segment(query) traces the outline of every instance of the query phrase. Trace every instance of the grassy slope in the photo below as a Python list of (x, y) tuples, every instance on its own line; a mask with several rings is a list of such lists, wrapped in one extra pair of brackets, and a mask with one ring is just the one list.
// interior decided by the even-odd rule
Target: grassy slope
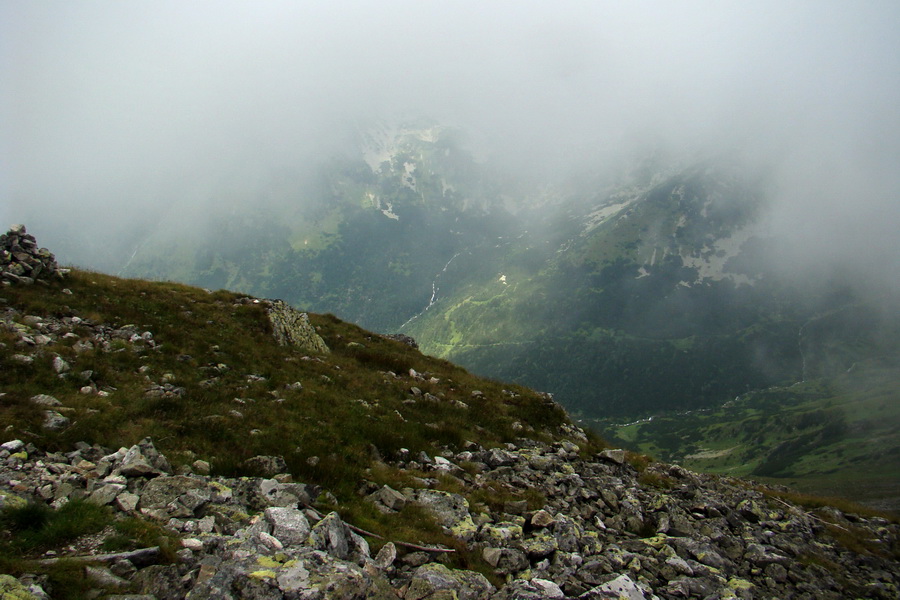
[[(435, 456), (444, 446), (459, 451), (467, 440), (491, 447), (525, 436), (546, 441), (560, 438), (559, 425), (569, 422), (563, 410), (530, 390), (479, 378), (448, 362), (425, 356), (406, 345), (379, 337), (329, 315), (309, 315), (332, 352), (312, 357), (297, 349), (276, 346), (270, 335), (268, 321), (260, 305), (234, 303), (239, 296), (226, 291), (211, 292), (178, 284), (128, 280), (75, 269), (66, 281), (49, 286), (7, 287), (0, 290), (0, 311), (9, 306), (21, 311), (16, 322), (27, 323), (26, 315), (80, 318), (117, 327), (132, 324), (140, 331), (150, 331), (160, 349), (151, 349), (145, 343), (114, 340), (108, 353), (96, 348), (77, 355), (73, 346), (93, 333), (87, 326), (76, 326), (74, 336), (37, 349), (18, 346), (16, 334), (0, 326), (0, 415), (6, 440), (20, 438), (46, 450), (68, 450), (79, 440), (111, 447), (129, 446), (149, 435), (176, 466), (205, 458), (219, 474), (243, 474), (241, 462), (257, 454), (283, 455), (295, 480), (320, 485), (337, 495), (340, 510), (362, 526), (379, 531), (403, 532), (415, 540), (450, 543), (429, 520), (392, 522), (366, 506), (356, 492), (362, 479), (398, 485), (409, 478), (386, 467), (373, 468), (377, 454), (391, 458), (402, 448)], [(41, 429), (44, 407), (31, 403), (30, 397), (42, 393), (59, 398), (72, 425), (58, 433)], [(151, 384), (167, 381), (186, 390), (181, 398), (149, 398), (144, 394)], [(80, 393), (85, 370), (91, 370), (93, 382), (110, 396)], [(52, 369), (52, 360), (58, 354), (72, 365), (69, 376), (60, 378)], [(439, 399), (412, 401), (411, 386)], [(12, 358), (15, 353), (33, 354), (35, 363), (27, 366)], [(409, 369), (426, 374), (425, 381), (411, 379)], [(298, 380), (303, 390), (285, 388)]]

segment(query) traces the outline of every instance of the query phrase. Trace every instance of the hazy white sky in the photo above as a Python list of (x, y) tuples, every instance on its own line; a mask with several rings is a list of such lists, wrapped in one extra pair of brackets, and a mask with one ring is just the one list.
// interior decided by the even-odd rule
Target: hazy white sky
[[(846, 236), (848, 228), (871, 233), (846, 242), (871, 248), (872, 233), (891, 239), (900, 226), (900, 1), (527, 2), (325, 1), (137, 1), (125, 2), (0, 0), (0, 224), (20, 221), (41, 211), (77, 223), (86, 212), (112, 223), (140, 220), (152, 207), (204, 197), (225, 183), (248, 188), (272, 169), (290, 167), (333, 150), (354, 121), (402, 112), (422, 113), (479, 131), (495, 154), (514, 166), (563, 163), (600, 164), (649, 137), (682, 153), (740, 147), (768, 160), (784, 175), (778, 221), (813, 239), (825, 231)], [(880, 254), (897, 250), (893, 240), (872, 250)]]

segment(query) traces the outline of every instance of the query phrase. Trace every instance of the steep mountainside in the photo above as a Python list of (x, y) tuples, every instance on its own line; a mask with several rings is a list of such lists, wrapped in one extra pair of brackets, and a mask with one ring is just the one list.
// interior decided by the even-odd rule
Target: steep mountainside
[[(900, 525), (892, 518), (844, 502), (837, 509), (820, 500), (733, 479), (699, 474), (603, 446), (571, 423), (563, 410), (545, 394), (476, 377), (450, 363), (418, 353), (409, 339), (387, 339), (330, 316), (300, 313), (284, 303), (172, 284), (123, 279), (85, 271), (60, 269), (21, 227), (0, 240), (21, 249), (4, 256), (0, 308), (0, 417), (5, 425), (0, 450), (0, 591), (15, 598), (89, 598), (133, 594), (159, 599), (380, 599), (468, 598), (472, 600), (654, 598), (895, 598), (899, 588)], [(43, 256), (39, 274), (33, 256)]]
[[(786, 240), (775, 235), (767, 222), (770, 180), (737, 160), (711, 159), (676, 165), (655, 154), (613, 177), (574, 177), (529, 189), (475, 159), (459, 131), (426, 122), (363, 128), (356, 146), (341, 157), (325, 158), (304, 177), (281, 175), (261, 185), (257, 202), (238, 195), (191, 217), (177, 214), (139, 243), (123, 272), (135, 276), (170, 279), (283, 299), (305, 309), (331, 313), (379, 332), (404, 332), (417, 339), (425, 353), (454, 361), (477, 373), (552, 392), (574, 416), (602, 426), (653, 416), (716, 407), (749, 391), (782, 388), (803, 380), (824, 379), (826, 388), (855, 363), (900, 356), (898, 299), (882, 292), (861, 294), (843, 275), (784, 268)], [(179, 221), (200, 224), (189, 235)]]
[(738, 178), (729, 168), (697, 167), (621, 186), (588, 198), (575, 197), (554, 212), (538, 240), (526, 235), (511, 241), (487, 279), (469, 278), (469, 285), (453, 293), (424, 318), (409, 324), (408, 331), (422, 341), (423, 349), (493, 374), (555, 391), (575, 411), (589, 417), (617, 415), (636, 416), (654, 411), (705, 406), (749, 389), (800, 379), (801, 361), (795, 339), (806, 309), (776, 281), (767, 280), (752, 252), (766, 234), (759, 218), (763, 206), (758, 182)]

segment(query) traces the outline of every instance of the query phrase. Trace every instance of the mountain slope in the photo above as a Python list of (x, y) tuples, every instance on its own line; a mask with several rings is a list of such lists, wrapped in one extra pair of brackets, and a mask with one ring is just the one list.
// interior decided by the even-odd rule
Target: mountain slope
[(0, 408), (8, 440), (0, 444), (0, 571), (0, 589), (26, 597), (35, 588), (56, 598), (79, 598), (111, 593), (134, 593), (179, 598), (417, 598), (453, 596), (485, 600), (521, 598), (597, 598), (624, 591), (637, 600), (683, 596), (695, 589), (729, 598), (747, 597), (749, 591), (787, 598), (798, 588), (822, 598), (895, 596), (900, 525), (860, 507), (822, 508), (819, 501), (723, 478), (701, 475), (602, 446), (570, 423), (564, 411), (544, 394), (476, 377), (451, 364), (327, 315), (303, 315), (281, 303), (167, 283), (154, 283), (74, 270), (63, 279), (4, 285), (0, 337)]
[(714, 408), (663, 415), (620, 426), (597, 423), (597, 427), (609, 440), (697, 470), (757, 479), (790, 486), (811, 493), (848, 497), (870, 505), (892, 510), (900, 508), (900, 494), (896, 486), (900, 480), (899, 439), (896, 424), (900, 418), (900, 404), (896, 384), (899, 375), (897, 363), (871, 361), (856, 364), (852, 371), (838, 377), (816, 379), (786, 387), (750, 392)]
[(853, 274), (828, 271), (827, 264), (801, 270), (790, 265), (790, 240), (774, 235), (766, 220), (771, 192), (765, 173), (754, 172), (738, 161), (709, 160), (675, 166), (653, 155), (613, 178), (582, 177), (527, 190), (473, 158), (456, 131), (426, 123), (365, 129), (356, 149), (321, 164), (314, 186), (292, 179), (273, 180), (260, 205), (235, 204), (230, 214), (207, 218), (212, 235), (185, 236), (172, 227), (170, 237), (142, 245), (126, 272), (282, 298), (311, 310), (330, 311), (376, 331), (409, 333), (428, 354), (454, 361), (477, 373), (549, 391), (576, 417), (597, 426), (720, 406), (736, 396), (815, 378), (834, 379), (855, 363), (900, 356), (898, 299), (870, 282), (860, 287)]
[(763, 232), (758, 215), (762, 209), (757, 182), (740, 179), (726, 168), (698, 167), (646, 182), (616, 188), (592, 198), (572, 198), (561, 215), (543, 226), (544, 237), (536, 240), (526, 235), (508, 244), (489, 279), (473, 280), (446, 299), (425, 317), (410, 324), (407, 331), (422, 341), (424, 349), (488, 373), (555, 391), (572, 409), (585, 416), (636, 415), (656, 410), (704, 406), (753, 388), (800, 378), (801, 362), (795, 339), (806, 310), (782, 283), (765, 278), (752, 254)]
[[(46, 444), (66, 445), (82, 441), (128, 446), (147, 436), (161, 441), (161, 449), (173, 456), (189, 449), (227, 471), (256, 454), (269, 454), (290, 439), (289, 465), (299, 473), (324, 479), (368, 466), (372, 450), (388, 456), (402, 447), (417, 452), (445, 444), (460, 446), (466, 439), (493, 446), (527, 433), (550, 441), (567, 422), (562, 408), (532, 391), (482, 380), (449, 363), (424, 356), (403, 343), (386, 339), (330, 316), (311, 315), (311, 322), (331, 349), (327, 355), (275, 343), (264, 303), (230, 292), (211, 292), (176, 284), (151, 283), (74, 270), (63, 285), (4, 288), (2, 375), (4, 413), (14, 426), (7, 435), (39, 434)], [(63, 406), (70, 424), (62, 432), (42, 427), (45, 407), (30, 400), (39, 394), (54, 396)], [(321, 457), (316, 466), (308, 463), (311, 456)], [(340, 456), (326, 449), (343, 448)]]

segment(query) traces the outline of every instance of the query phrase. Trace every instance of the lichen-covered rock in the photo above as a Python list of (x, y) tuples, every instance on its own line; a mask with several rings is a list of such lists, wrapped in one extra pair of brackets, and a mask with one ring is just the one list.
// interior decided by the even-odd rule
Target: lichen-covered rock
[(280, 541), (284, 546), (288, 546), (300, 544), (306, 540), (310, 533), (310, 527), (306, 518), (300, 510), (296, 509), (281, 507), (270, 507), (265, 510), (265, 519), (272, 527), (272, 535)]
[(149, 477), (160, 475), (162, 472), (151, 464), (149, 459), (145, 457), (139, 445), (135, 445), (126, 451), (116, 469), (120, 473), (125, 476), (130, 477), (144, 476)]
[(380, 509), (386, 512), (395, 512), (403, 509), (408, 502), (407, 498), (399, 492), (386, 485), (385, 485), (368, 496), (368, 499), (376, 505)]
[[(452, 570), (443, 565), (436, 563), (430, 563), (420, 567), (414, 572), (412, 580), (404, 596), (404, 600), (422, 600), (435, 597), (440, 592), (444, 590), (452, 593), (460, 600), (487, 600), (496, 588), (482, 575), (471, 571)], [(449, 598), (455, 596), (444, 596)]]
[(594, 588), (579, 598), (582, 600), (597, 600), (604, 599), (627, 600), (648, 600), (648, 598), (633, 580), (627, 575), (622, 575), (610, 581)]
[(431, 512), (450, 535), (467, 542), (472, 541), (476, 536), (477, 528), (469, 511), (468, 501), (462, 495), (436, 490), (417, 490), (413, 495), (413, 500)]
[(195, 511), (211, 499), (212, 493), (206, 483), (202, 480), (180, 475), (158, 477), (149, 481), (142, 490), (139, 508), (146, 514), (159, 517), (164, 516), (182, 518), (193, 517)]
[(271, 557), (255, 555), (237, 556), (209, 566), (186, 597), (191, 600), (247, 600), (297, 598), (308, 600), (396, 600), (397, 596), (382, 574), (336, 558), (326, 553), (305, 548), (292, 552), (287, 552)]
[(308, 314), (297, 310), (281, 300), (267, 301), (267, 313), (273, 330), (273, 334), (278, 344), (296, 346), (311, 352), (322, 353), (330, 353), (329, 349), (322, 338), (317, 333), (309, 321)]
[(29, 591), (27, 587), (10, 575), (0, 574), (0, 599), (5, 600), (38, 600), (38, 597)]
[(70, 422), (69, 418), (56, 411), (46, 410), (44, 413), (44, 419), (42, 425), (42, 427), (51, 431), (58, 431), (64, 429), (69, 426)]
[(244, 464), (247, 468), (261, 475), (268, 476), (273, 476), (287, 471), (287, 465), (283, 457), (277, 456), (271, 456), (259, 455), (246, 460)]
[[(87, 498), (123, 513), (153, 517), (173, 534), (185, 536), (175, 564), (162, 566), (135, 558), (103, 563), (110, 572), (131, 582), (131, 589), (162, 600), (189, 598), (274, 599), (481, 600), (715, 598), (794, 598), (798, 600), (854, 598), (896, 599), (900, 590), (900, 568), (888, 552), (900, 547), (900, 525), (891, 520), (844, 513), (836, 509), (805, 510), (734, 481), (656, 464), (647, 469), (671, 478), (673, 488), (647, 484), (628, 461), (621, 465), (599, 457), (582, 458), (564, 444), (520, 441), (493, 455), (473, 445), (455, 454), (457, 461), (481, 460), (477, 471), (459, 473), (459, 485), (503, 492), (502, 501), (479, 503), (473, 516), (464, 496), (424, 487), (438, 485), (439, 455), (450, 456), (445, 449), (436, 449), (435, 458), (419, 455), (413, 468), (426, 470), (409, 480), (423, 489), (404, 488), (400, 493), (370, 482), (358, 489), (379, 504), (414, 502), (431, 512), (437, 521), (507, 582), (497, 591), (480, 575), (438, 564), (453, 556), (420, 547), (402, 535), (385, 545), (373, 561), (366, 542), (334, 512), (313, 526), (315, 498), (330, 495), (311, 485), (256, 477), (160, 476), (149, 479), (138, 470), (121, 469), (130, 453), (156, 469), (167, 464), (148, 440), (116, 452), (79, 442), (73, 452), (43, 452), (32, 443), (14, 440), (0, 444), (0, 507), (25, 505), (26, 498), (58, 507), (69, 500)], [(875, 551), (863, 554), (849, 547), (825, 525), (829, 522), (839, 525)], [(390, 466), (409, 469), (408, 455)], [(548, 458), (556, 467), (546, 471), (540, 458)], [(540, 500), (543, 510), (525, 510)], [(387, 498), (370, 492), (389, 489)]]
[(386, 334), (382, 335), (382, 337), (403, 343), (415, 349), (419, 349), (419, 346), (415, 339), (407, 335), (398, 333), (396, 334)]
[(327, 515), (312, 528), (305, 544), (317, 550), (323, 551), (343, 560), (352, 560), (360, 563), (369, 557), (369, 548), (364, 539), (352, 532), (346, 524), (340, 518), (336, 511)]
[(158, 600), (180, 600), (184, 598), (189, 588), (190, 581), (186, 581), (180, 574), (177, 565), (152, 565), (137, 572), (133, 580), (133, 585), (146, 597)]
[(512, 582), (501, 589), (499, 593), (492, 598), (492, 600), (563, 600), (565, 595), (560, 587), (554, 582), (539, 578), (535, 578), (530, 580), (519, 579)]

